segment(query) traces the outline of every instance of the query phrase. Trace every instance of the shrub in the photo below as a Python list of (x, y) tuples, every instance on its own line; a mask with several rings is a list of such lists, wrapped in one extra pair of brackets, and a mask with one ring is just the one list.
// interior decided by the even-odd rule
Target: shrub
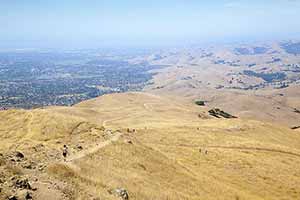
[(201, 100), (197, 100), (196, 102), (195, 100), (195, 104), (201, 106), (205, 106), (205, 102)]

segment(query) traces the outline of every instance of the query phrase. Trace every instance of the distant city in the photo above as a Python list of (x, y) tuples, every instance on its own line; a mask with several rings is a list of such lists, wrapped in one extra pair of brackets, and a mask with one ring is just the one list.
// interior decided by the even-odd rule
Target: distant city
[(160, 66), (154, 66), (150, 65), (146, 62), (135, 64), (124, 61), (124, 58), (120, 57), (119, 58), (106, 56), (94, 51), (90, 52), (86, 50), (77, 52), (60, 52), (26, 51), (0, 52), (0, 105), (1, 109), (13, 108), (34, 108), (53, 105), (62, 105), (69, 106), (84, 100), (110, 93), (141, 90), (147, 84), (149, 84), (152, 77), (150, 70), (160, 68)]
[[(190, 68), (197, 71), (189, 76), (181, 79), (191, 82), (190, 87), (210, 87), (218, 90), (223, 89), (250, 90), (259, 89), (267, 87), (284, 88), (292, 84), (299, 84), (300, 76), (300, 64), (299, 60), (300, 48), (300, 42), (278, 42), (270, 45), (253, 44), (249, 45), (236, 45), (229, 48), (218, 46), (211, 48), (194, 47), (182, 49), (162, 49), (158, 51), (150, 50), (142, 50), (138, 51), (132, 50), (86, 50), (62, 51), (18, 50), (0, 53), (0, 109), (19, 108), (36, 108), (55, 105), (62, 106), (71, 106), (79, 102), (106, 94), (130, 91), (140, 91), (154, 83), (153, 77), (165, 67), (177, 67), (184, 71)], [(211, 72), (211, 77), (195, 77), (195, 73), (205, 72), (208, 67)], [(220, 72), (218, 81), (214, 81), (214, 69)], [(163, 89), (165, 85), (156, 85), (153, 89)], [(192, 85), (197, 81), (197, 85)]]

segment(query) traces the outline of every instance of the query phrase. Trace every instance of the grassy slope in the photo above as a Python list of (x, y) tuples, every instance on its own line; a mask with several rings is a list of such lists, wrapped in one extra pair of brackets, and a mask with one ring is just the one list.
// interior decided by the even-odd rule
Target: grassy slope
[[(294, 108), (300, 109), (300, 88), (299, 84), (292, 84), (287, 88), (279, 89), (275, 89), (268, 87), (264, 89), (253, 90), (227, 89), (228, 88), (239, 87), (243, 88), (247, 86), (263, 83), (263, 79), (243, 75), (243, 70), (252, 70), (257, 72), (282, 72), (287, 69), (280, 63), (268, 63), (275, 57), (281, 58), (284, 63), (299, 63), (299, 57), (287, 54), (277, 45), (273, 43), (272, 48), (280, 53), (276, 54), (246, 55), (237, 55), (227, 47), (225, 48), (213, 48), (205, 52), (213, 52), (214, 56), (201, 58), (202, 53), (194, 49), (178, 51), (176, 55), (171, 54), (166, 56), (163, 60), (153, 61), (156, 64), (169, 64), (169, 67), (158, 70), (153, 78), (153, 84), (146, 86), (145, 91), (161, 95), (166, 95), (176, 97), (184, 97), (188, 102), (192, 102), (196, 99), (205, 100), (210, 107), (219, 107), (235, 115), (248, 119), (252, 119), (266, 121), (273, 123), (279, 123), (286, 126), (298, 126), (300, 119), (300, 115), (294, 112)], [(214, 64), (214, 61), (223, 60), (228, 61), (239, 61), (238, 66), (234, 66), (219, 64)], [(291, 72), (286, 72), (290, 80), (294, 80), (299, 74)], [(251, 63), (256, 63), (257, 65), (250, 68), (247, 65)], [(266, 71), (262, 71), (263, 67), (268, 69)], [(223, 85), (224, 88), (218, 87)]]
[[(73, 107), (54, 107), (42, 110), (24, 111), (8, 111), (0, 112), (1, 121), (0, 126), (0, 152), (8, 152), (16, 149), (21, 150), (34, 160), (47, 163), (47, 169), (43, 173), (24, 171), (30, 176), (34, 174), (44, 180), (51, 180), (61, 187), (45, 189), (40, 187), (42, 191), (53, 199), (90, 199), (98, 197), (102, 199), (116, 199), (108, 190), (119, 187), (127, 188), (131, 199), (294, 199), (300, 195), (300, 136), (298, 132), (279, 126), (251, 120), (233, 119), (234, 120), (212, 119), (204, 113), (207, 109), (144, 93), (127, 93), (108, 95), (81, 103)], [(59, 149), (63, 143), (68, 143), (74, 156), (81, 154), (78, 159), (66, 163), (61, 161)], [(45, 145), (45, 155), (39, 155), (29, 150), (31, 146), (37, 145), (41, 143)], [(107, 133), (117, 131), (123, 134), (118, 140), (102, 145), (112, 137)], [(78, 152), (71, 147), (80, 144), (84, 147), (84, 152)], [(127, 128), (138, 130), (134, 132), (127, 132)], [(47, 154), (55, 154), (58, 158), (51, 157)], [(40, 193), (35, 193), (36, 197), (42, 198)], [(106, 132), (100, 127), (106, 127)], [(62, 194), (57, 196), (53, 194)]]

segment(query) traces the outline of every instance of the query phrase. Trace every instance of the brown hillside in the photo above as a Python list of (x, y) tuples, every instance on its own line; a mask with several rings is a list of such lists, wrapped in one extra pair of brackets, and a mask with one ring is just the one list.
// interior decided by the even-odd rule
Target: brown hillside
[[(126, 93), (107, 95), (81, 103), (73, 107), (53, 107), (28, 111), (20, 110), (0, 111), (0, 134), (0, 199), (6, 199), (12, 195), (24, 197), (26, 191), (35, 199), (120, 199), (116, 193), (116, 188), (124, 188), (131, 199), (196, 199), (296, 199), (300, 194), (300, 134), (285, 127), (252, 120), (240, 119), (215, 119), (207, 114), (207, 109), (181, 101), (145, 93)], [(62, 148), (65, 143), (68, 147), (68, 155), (65, 162), (62, 156)], [(32, 188), (20, 186), (19, 181), (27, 178)], [(20, 156), (17, 152), (21, 152), (25, 157)]]

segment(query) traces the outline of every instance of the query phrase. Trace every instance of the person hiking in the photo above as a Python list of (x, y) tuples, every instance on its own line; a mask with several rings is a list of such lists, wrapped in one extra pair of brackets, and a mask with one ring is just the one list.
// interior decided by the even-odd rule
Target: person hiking
[(68, 149), (67, 145), (64, 145), (63, 150), (63, 154), (62, 152), (64, 159), (65, 162), (66, 160), (66, 158), (68, 153)]

